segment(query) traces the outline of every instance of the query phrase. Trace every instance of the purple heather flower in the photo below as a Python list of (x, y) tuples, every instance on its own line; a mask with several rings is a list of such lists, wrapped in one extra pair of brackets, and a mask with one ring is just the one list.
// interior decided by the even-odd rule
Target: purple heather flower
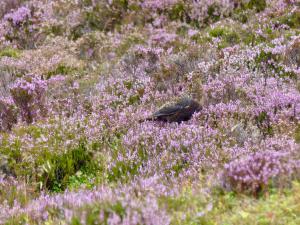
[(25, 21), (30, 17), (31, 13), (30, 9), (24, 6), (22, 6), (15, 11), (11, 13), (6, 14), (4, 17), (5, 20), (10, 21), (16, 26)]

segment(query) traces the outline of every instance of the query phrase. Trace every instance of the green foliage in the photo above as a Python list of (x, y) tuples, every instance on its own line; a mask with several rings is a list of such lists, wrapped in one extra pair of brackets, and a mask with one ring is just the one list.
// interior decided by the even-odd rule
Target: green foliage
[(15, 201), (17, 200), (21, 205), (25, 205), (27, 203), (28, 199), (29, 198), (25, 195), (28, 195), (27, 191), (23, 189), (24, 190), (20, 191), (20, 187), (16, 187), (16, 186), (12, 184), (8, 186), (2, 185), (0, 183), (0, 202), (2, 205), (4, 201), (10, 206), (12, 207), (13, 206)]
[[(39, 184), (39, 188), (47, 189), (55, 192), (59, 192), (65, 189), (68, 185), (75, 188), (80, 184), (85, 183), (87, 187), (91, 187), (94, 184), (91, 180), (96, 173), (104, 170), (104, 162), (99, 154), (97, 159), (94, 158), (92, 151), (96, 151), (103, 146), (99, 143), (92, 143), (88, 145), (83, 139), (79, 142), (77, 146), (75, 144), (73, 147), (62, 149), (62, 144), (66, 138), (74, 139), (74, 134), (64, 133), (64, 138), (54, 131), (52, 131), (51, 137), (47, 140), (46, 144), (33, 146), (25, 151), (22, 150), (25, 144), (20, 141), (23, 136), (26, 135), (35, 140), (39, 140), (47, 135), (47, 129), (46, 129), (32, 125), (15, 130), (16, 138), (9, 141), (4, 135), (0, 148), (0, 154), (7, 157), (8, 161), (7, 167), (18, 177), (26, 178), (27, 181), (34, 184)], [(97, 181), (102, 182), (104, 178), (99, 176)]]
[(20, 51), (18, 49), (10, 48), (4, 48), (6, 49), (2, 49), (0, 52), (0, 58), (5, 57), (3, 56), (14, 58), (19, 58), (20, 56)]
[(80, 170), (73, 175), (69, 177), (67, 184), (68, 189), (72, 190), (75, 189), (75, 190), (84, 187), (90, 189), (93, 187), (94, 187), (95, 174), (91, 173), (83, 172)]
[(300, 186), (299, 183), (294, 183), (292, 190), (288, 190), (284, 193), (278, 192), (273, 193), (268, 196), (255, 200), (251, 198), (241, 196), (241, 198), (234, 198), (234, 204), (230, 210), (226, 207), (221, 215), (221, 211), (220, 205), (215, 208), (210, 218), (213, 218), (213, 215), (218, 215), (218, 221), (222, 221), (223, 224), (240, 224), (240, 221), (247, 225), (254, 224), (298, 224), (299, 222), (300, 208), (298, 203), (299, 199), (299, 190)]
[(206, 206), (208, 202), (208, 199), (206, 199), (205, 195), (200, 195), (193, 192), (190, 186), (186, 186), (179, 195), (173, 197), (169, 196), (161, 196), (159, 199), (159, 205), (167, 209), (167, 212), (172, 215), (172, 219), (171, 224), (177, 225), (186, 224), (207, 224), (205, 223), (199, 223), (199, 218), (197, 215), (198, 213), (206, 211)]
[(257, 122), (261, 124), (267, 120), (268, 120), (268, 116), (267, 112), (261, 112), (257, 117), (257, 119), (256, 117)]
[(77, 40), (85, 34), (94, 30), (98, 30), (106, 32), (112, 31), (118, 27), (122, 23), (127, 11), (128, 7), (128, 0), (116, 0), (112, 1), (112, 4), (108, 4), (102, 1), (98, 1), (95, 5), (91, 0), (86, 0), (81, 3), (84, 7), (88, 8), (88, 10), (83, 10), (82, 16), (84, 19), (82, 20), (83, 22), (71, 28), (71, 32), (70, 33), (69, 38), (73, 40)]
[[(105, 1), (83, 0), (79, 1), (60, 1), (70, 5), (72, 10), (79, 6), (78, 23), (47, 25), (47, 21), (43, 22), (42, 35), (48, 35), (44, 47), (48, 47), (48, 43), (64, 40), (53, 36), (68, 35), (69, 46), (77, 52), (67, 52), (86, 61), (88, 78), (79, 80), (80, 88), (77, 93), (82, 94), (82, 83), (86, 82), (86, 90), (97, 91), (93, 88), (99, 81), (99, 74), (105, 76), (119, 69), (118, 61), (138, 44), (143, 44), (150, 48), (160, 47), (165, 50), (172, 48), (172, 52), (164, 51), (159, 58), (153, 59), (153, 64), (159, 64), (160, 69), (155, 69), (156, 73), (145, 71), (150, 74), (149, 78), (165, 83), (178, 76), (179, 81), (184, 80), (195, 71), (199, 62), (210, 61), (210, 57), (217, 59), (216, 65), (206, 73), (199, 72), (199, 76), (206, 83), (212, 74), (220, 74), (227, 66), (220, 58), (218, 49), (213, 48), (207, 54), (206, 50), (209, 42), (214, 38), (220, 38), (219, 49), (240, 43), (239, 50), (244, 53), (248, 45), (262, 47), (273, 46), (271, 40), (283, 36), (288, 47), (293, 37), (299, 35), (300, 17), (298, 11), (291, 12), (274, 10), (274, 16), (271, 21), (268, 15), (260, 14), (265, 20), (263, 26), (258, 25), (258, 20), (251, 18), (255, 13), (264, 11), (267, 5), (265, 0), (235, 1), (239, 6), (224, 15), (217, 4), (208, 6), (208, 11), (203, 13), (208, 18), (199, 17), (193, 20), (189, 3), (180, 0), (167, 9), (157, 9), (155, 13), (149, 12), (154, 9), (143, 9), (139, 1), (130, 3), (126, 0), (114, 0), (109, 4)], [(28, 185), (36, 192), (40, 192), (35, 188), (38, 184), (46, 192), (62, 192), (67, 189), (74, 191), (87, 188), (91, 189), (100, 184), (111, 186), (121, 183), (130, 183), (144, 165), (156, 152), (148, 152), (152, 142), (139, 140), (141, 144), (134, 150), (126, 145), (126, 149), (135, 155), (134, 161), (129, 159), (122, 142), (122, 135), (126, 133), (128, 128), (135, 129), (138, 124), (116, 125), (109, 121), (109, 116), (102, 114), (101, 107), (105, 108), (105, 93), (100, 93), (99, 98), (92, 98), (87, 101), (86, 108), (90, 110), (90, 114), (99, 113), (99, 122), (106, 130), (98, 129), (92, 138), (84, 136), (95, 131), (94, 126), (82, 121), (65, 129), (68, 118), (53, 121), (49, 118), (29, 126), (18, 124), (7, 134), (1, 133), (0, 146), (0, 158), (7, 158), (7, 169), (27, 186), (23, 189), (12, 185), (0, 186), (0, 203), (6, 201), (11, 208), (16, 200), (23, 207), (41, 193), (28, 193)], [(187, 177), (180, 179), (183, 171), (191, 165), (182, 158), (167, 157), (162, 159), (163, 173), (167, 176), (172, 173), (171, 182), (166, 178), (167, 185), (177, 179), (181, 182), (178, 194), (163, 196), (155, 196), (158, 200), (159, 208), (166, 209), (172, 220), (172, 224), (300, 224), (300, 210), (299, 206), (300, 196), (300, 184), (296, 182), (293, 188), (285, 191), (276, 189), (272, 182), (257, 199), (237, 193), (228, 192), (221, 187), (212, 187), (210, 177), (214, 177), (216, 171), (203, 169), (198, 175), (205, 177), (200, 181), (196, 178), (192, 181)], [(98, 202), (92, 205), (87, 205), (74, 209), (74, 216), (70, 224), (108, 224), (108, 218), (114, 213), (124, 218), (128, 209), (120, 202)], [(262, 69), (255, 75), (276, 76), (284, 78), (297, 78), (295, 72), (286, 72), (280, 64), (283, 60), (282, 55), (261, 51), (253, 61), (254, 69)], [(137, 106), (145, 92), (149, 93), (134, 80), (130, 80), (111, 87), (111, 91), (116, 93), (117, 100), (112, 102), (120, 114), (120, 107), (131, 105)], [(27, 214), (18, 214), (6, 224), (62, 224), (67, 223), (58, 209), (49, 209), (49, 217), (47, 221), (35, 221)], [(255, 124), (264, 136), (277, 134), (277, 127), (270, 122), (269, 111), (259, 113), (252, 122), (252, 117), (247, 119), (251, 125)], [(176, 31), (178, 38), (170, 44), (161, 42), (157, 45), (148, 37), (154, 29), (162, 28), (171, 33)], [(47, 79), (57, 74), (67, 75), (83, 71), (61, 62), (45, 74)], [(223, 136), (222, 124), (218, 124), (215, 118), (208, 126), (219, 127), (220, 136), (215, 137), (216, 145), (221, 151), (224, 141), (236, 145), (236, 141)], [(13, 48), (5, 48), (0, 51), (0, 57), (18, 58), (31, 52), (27, 51), (22, 52)], [(168, 91), (173, 84), (161, 88), (158, 100), (159, 104), (170, 96)], [(230, 154), (216, 152), (220, 163), (217, 168), (222, 170), (223, 162), (231, 160)], [(249, 100), (244, 88), (236, 90), (237, 98), (247, 105)], [(185, 60), (170, 63), (173, 57), (190, 54), (194, 49), (196, 53), (194, 58), (189, 57)], [(197, 33), (188, 39), (188, 31), (193, 27), (208, 27), (197, 31)], [(300, 144), (300, 124), (291, 135)], [(184, 84), (177, 93), (177, 82), (174, 86), (174, 94), (179, 95), (183, 92), (189, 91)], [(153, 23), (157, 16), (162, 16), (165, 26), (161, 27)], [(286, 24), (293, 29), (272, 29), (274, 24)], [(146, 99), (144, 109), (149, 111), (154, 95)], [(136, 53), (137, 58), (152, 65), (152, 56), (148, 59)], [(133, 197), (143, 201), (144, 188)], [(180, 148), (182, 155), (190, 154), (191, 148)], [(213, 156), (214, 152), (209, 147), (203, 151), (208, 156)], [(68, 13), (57, 15), (56, 20), (74, 15)], [(126, 23), (133, 27), (134, 33), (127, 33)], [(216, 21), (228, 16), (233, 19), (225, 20), (213, 25)], [(236, 112), (232, 115), (237, 118), (247, 117)], [(206, 121), (201, 114), (194, 119), (201, 121)], [(79, 140), (93, 140), (97, 134), (97, 142), (77, 141)], [(261, 35), (255, 33), (259, 28), (263, 29)], [(295, 124), (287, 119), (289, 128)], [(99, 219), (99, 214), (104, 211), (104, 216)], [(18, 40), (21, 35), (11, 36)], [(161, 124), (153, 122), (153, 127)], [(85, 120), (93, 121), (87, 116)], [(210, 24), (216, 28), (210, 29)], [(229, 68), (234, 68), (230, 63)], [(81, 129), (75, 128), (82, 125)]]
[(179, 2), (175, 4), (174, 4), (170, 10), (168, 11), (168, 15), (171, 20), (179, 20), (184, 21), (186, 14), (185, 9), (186, 11), (185, 6), (183, 2)]
[(227, 29), (223, 27), (217, 27), (209, 31), (209, 35), (213, 37), (222, 37), (227, 33)]
[(232, 31), (233, 32), (228, 32), (230, 33), (226, 34), (225, 39), (226, 43), (230, 44), (228, 45), (233, 45), (239, 43), (239, 36), (236, 32)]
[(217, 9), (218, 6), (213, 4), (214, 5), (210, 5), (208, 8), (208, 12), (207, 10), (208, 16), (205, 20), (206, 23), (213, 22), (215, 22), (219, 20), (220, 19), (220, 15), (217, 13), (215, 12), (219, 11)]
[(295, 131), (294, 137), (296, 142), (299, 143), (300, 143), (300, 125), (298, 125)]
[[(126, 209), (122, 204), (122, 203), (118, 201), (114, 203), (104, 202), (100, 204), (96, 204), (91, 207), (86, 207), (85, 209), (86, 213), (87, 211), (85, 219), (84, 224), (90, 225), (99, 224), (108, 224), (108, 220), (109, 218), (113, 213), (119, 216), (122, 220), (126, 214)], [(77, 216), (78, 215), (74, 215), (71, 222), (72, 225), (80, 225), (82, 224), (80, 220)], [(100, 221), (99, 220), (99, 213), (104, 212), (102, 217)]]
[(230, 46), (231, 46), (240, 42), (240, 38), (238, 33), (226, 27), (215, 27), (215, 28), (209, 31), (209, 36), (217, 38), (215, 37), (221, 38), (222, 41), (220, 42), (218, 47), (220, 48), (224, 48)]
[(120, 44), (116, 50), (116, 55), (120, 57), (127, 53), (130, 48), (135, 45), (142, 44), (144, 44), (145, 43), (141, 36), (137, 34), (130, 34), (132, 35), (128, 35)]
[(48, 79), (53, 76), (56, 75), (60, 74), (61, 75), (66, 75), (71, 74), (77, 71), (77, 69), (63, 64), (59, 64), (54, 70), (47, 73), (46, 79)]
[(66, 187), (70, 176), (74, 175), (78, 171), (83, 169), (88, 170), (93, 170), (97, 166), (93, 164), (92, 155), (88, 152), (84, 142), (81, 142), (77, 148), (74, 148), (63, 154), (57, 155), (53, 155), (48, 158), (46, 162), (43, 166), (44, 173), (42, 175), (38, 180), (43, 186), (50, 190), (56, 191), (60, 190), (64, 190)]
[(248, 8), (250, 9), (254, 9), (258, 12), (260, 12), (264, 10), (265, 10), (267, 3), (266, 5), (266, 0), (250, 0), (247, 5)]
[(62, 24), (53, 24), (55, 25), (51, 25), (44, 28), (44, 33), (48, 35), (61, 36), (64, 34), (65, 30), (65, 29)]
[(275, 69), (275, 73), (278, 74), (279, 77), (284, 78), (289, 78), (297, 80), (295, 79), (297, 79), (297, 75), (292, 71), (285, 71), (284, 67), (282, 66), (276, 66)]
[(129, 97), (129, 105), (133, 105), (139, 102), (140, 101), (140, 97), (137, 93), (137, 95), (133, 95)]
[(106, 210), (106, 214), (109, 214), (111, 211), (114, 212), (121, 217), (121, 219), (125, 216), (126, 212), (126, 211), (121, 202), (117, 202), (117, 203), (111, 205), (107, 211)]
[[(277, 61), (276, 55), (275, 55), (270, 52), (266, 52), (262, 50), (259, 55), (256, 56), (254, 62), (255, 60), (256, 67), (259, 68), (263, 65), (267, 64), (271, 59)], [(272, 65), (268, 65), (269, 67)]]
[(274, 69), (274, 66), (272, 64), (268, 64), (268, 63), (270, 60), (274, 60), (275, 62), (278, 61), (278, 60), (277, 56), (273, 54), (270, 52), (266, 52), (262, 50), (259, 55), (256, 56), (255, 61), (254, 59), (257, 68), (260, 68), (261, 66), (268, 65), (266, 66), (272, 69)]
[(85, 30), (86, 28), (84, 24), (80, 24), (78, 25), (77, 25), (71, 28), (71, 30), (69, 38), (75, 41), (81, 37), (85, 34)]
[(256, 123), (258, 127), (264, 136), (269, 135), (273, 135), (273, 127), (271, 126), (269, 116), (267, 112), (264, 111), (262, 112), (257, 116), (256, 115), (255, 121), (256, 119)]
[(244, 24), (248, 22), (248, 18), (249, 16), (247, 12), (248, 11), (246, 11), (241, 8), (236, 8), (238, 9), (235, 9), (232, 16), (233, 18), (234, 19)]
[(247, 45), (249, 45), (253, 46), (261, 43), (266, 41), (266, 38), (260, 35), (257, 35), (253, 33), (250, 31), (243, 30), (241, 33), (241, 41)]
[(176, 34), (181, 36), (185, 36), (187, 33), (189, 29), (189, 27), (185, 25), (181, 25), (183, 26), (179, 26), (176, 30)]
[(186, 13), (185, 19), (187, 23), (194, 27), (198, 28), (203, 27), (205, 27), (220, 20), (221, 16), (220, 13), (219, 5), (215, 4), (212, 4), (208, 6), (207, 11), (207, 15), (204, 19), (203, 17), (203, 22), (200, 22), (200, 21), (196, 19), (192, 19), (189, 14), (190, 13)]
[(108, 181), (111, 182), (116, 182), (121, 181), (126, 182), (132, 177), (135, 175), (139, 174), (138, 173), (139, 164), (135, 162), (125, 161), (117, 161), (113, 167), (108, 171)]
[(128, 4), (127, 0), (116, 0), (111, 3), (113, 4), (108, 6), (107, 4), (101, 2), (92, 7), (91, 11), (86, 12), (85, 17), (85, 19), (89, 27), (93, 29), (93, 30), (110, 31), (115, 29), (117, 25), (121, 24), (125, 12), (128, 6)]
[[(175, 165), (174, 164), (171, 168), (169, 172), (170, 172), (172, 175), (173, 173), (176, 178), (180, 173), (181, 171), (182, 173), (182, 170), (188, 167), (188, 163), (186, 161), (182, 160), (180, 161), (178, 161)], [(168, 171), (167, 172), (168, 174)]]
[[(28, 224), (29, 218), (28, 220), (28, 215), (25, 213), (23, 213), (19, 215), (10, 219), (11, 220), (6, 221), (5, 225), (10, 225), (14, 224), (23, 225)], [(30, 223), (33, 224), (35, 223)]]
[(300, 27), (300, 15), (299, 11), (294, 11), (296, 12), (290, 13), (279, 18), (279, 22), (282, 24), (285, 24), (292, 28), (297, 29), (299, 29)]
[[(277, 55), (275, 55), (270, 52), (261, 51), (259, 55), (257, 55), (254, 61), (255, 63), (255, 67), (260, 69), (261, 68), (266, 68), (271, 71), (272, 71), (272, 76), (277, 76), (283, 78), (288, 78), (295, 79), (297, 78), (296, 74), (292, 71), (285, 71), (284, 67), (280, 65), (279, 65), (275, 62), (280, 62), (281, 59), (282, 61), (282, 57)], [(273, 64), (267, 63), (271, 60), (272, 60), (276, 63), (271, 63)]]
[[(120, 135), (119, 137), (115, 136), (110, 142), (109, 147), (110, 145), (110, 150), (115, 163), (112, 167), (108, 169), (107, 174), (107, 180), (110, 182), (120, 182), (120, 181), (125, 183), (127, 182), (133, 177), (139, 173), (138, 169), (142, 166), (143, 162), (147, 160), (148, 156), (148, 153), (144, 150), (143, 146), (140, 146), (137, 153), (138, 157), (138, 160), (133, 161), (127, 160), (125, 158), (126, 152), (123, 148), (122, 144), (122, 140), (120, 139)], [(120, 156), (124, 156), (124, 159), (119, 160)]]
[[(187, 189), (178, 196), (176, 197), (168, 197), (162, 196), (159, 201), (160, 205), (166, 207), (168, 211), (172, 216), (171, 224), (177, 225), (188, 224), (229, 224), (238, 225), (242, 223), (247, 225), (256, 224), (299, 224), (300, 208), (298, 202), (300, 197), (299, 192), (300, 185), (298, 182), (294, 182), (292, 189), (282, 192), (276, 191), (258, 199), (254, 199), (250, 197), (241, 195), (237, 195), (231, 192), (225, 193), (214, 192), (210, 197), (200, 193), (193, 193)], [(182, 215), (186, 215), (183, 218)]]

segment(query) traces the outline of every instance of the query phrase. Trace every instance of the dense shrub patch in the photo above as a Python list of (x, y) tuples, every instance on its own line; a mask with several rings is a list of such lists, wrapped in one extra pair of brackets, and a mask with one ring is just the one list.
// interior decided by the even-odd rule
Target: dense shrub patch
[[(60, 0), (5, 0), (0, 2), (0, 224), (231, 224), (298, 224), (300, 216), (299, 203), (300, 86), (299, 79), (299, 5), (296, 1), (254, 0), (206, 0), (200, 1), (165, 0), (131, 0), (82, 0), (78, 1)], [(161, 107), (170, 106), (186, 96), (201, 103), (201, 110), (193, 114), (190, 120), (174, 123), (146, 120)]]

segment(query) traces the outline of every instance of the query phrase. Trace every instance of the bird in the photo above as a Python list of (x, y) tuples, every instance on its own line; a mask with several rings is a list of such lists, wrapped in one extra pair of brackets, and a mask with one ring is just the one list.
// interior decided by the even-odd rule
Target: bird
[(192, 116), (195, 112), (199, 112), (202, 108), (202, 107), (197, 101), (192, 99), (188, 97), (184, 97), (186, 98), (181, 99), (174, 104), (164, 106), (157, 111), (155, 112), (149, 117), (145, 119), (140, 120), (140, 122), (149, 121), (159, 121), (171, 123), (174, 122), (180, 123), (183, 121), (188, 121)]

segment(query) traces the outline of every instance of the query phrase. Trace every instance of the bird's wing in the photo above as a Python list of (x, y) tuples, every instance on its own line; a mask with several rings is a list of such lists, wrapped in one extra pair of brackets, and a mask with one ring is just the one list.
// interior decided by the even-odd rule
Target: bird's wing
[(177, 105), (174, 106), (170, 106), (164, 107), (159, 110), (153, 114), (153, 117), (156, 117), (167, 116), (173, 115), (184, 107)]

